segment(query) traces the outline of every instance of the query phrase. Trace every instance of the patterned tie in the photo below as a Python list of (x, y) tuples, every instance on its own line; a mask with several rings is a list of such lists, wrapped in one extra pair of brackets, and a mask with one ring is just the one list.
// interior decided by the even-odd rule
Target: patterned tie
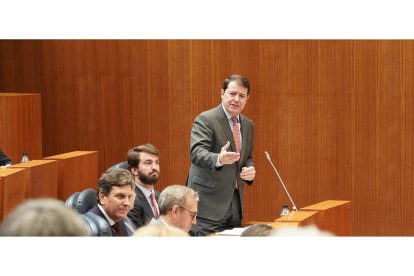
[(236, 147), (236, 151), (239, 153), (241, 149), (240, 136), (240, 132), (237, 118), (236, 117), (232, 117), (233, 125), (232, 130), (235, 143)]
[[(232, 117), (231, 120), (232, 118), (233, 125), (232, 129), (234, 141), (235, 141), (236, 149), (236, 150), (239, 154), (241, 150), (240, 133), (237, 117)], [(235, 189), (238, 189), (239, 185), (238, 186), (237, 178), (235, 184)]]
[(159, 218), (159, 214), (158, 207), (155, 197), (154, 191), (151, 191), (151, 195), (150, 195), (152, 206), (154, 211), (154, 215), (155, 219), (158, 219)]
[(124, 236), (123, 230), (122, 229), (119, 223), (120, 222), (116, 222), (112, 227), (115, 233), (115, 236)]

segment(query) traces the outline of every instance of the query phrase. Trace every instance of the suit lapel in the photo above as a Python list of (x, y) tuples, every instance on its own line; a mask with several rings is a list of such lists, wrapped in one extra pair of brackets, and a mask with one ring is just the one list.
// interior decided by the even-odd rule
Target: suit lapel
[(154, 217), (154, 215), (151, 207), (143, 192), (142, 192), (140, 188), (136, 187), (136, 193), (140, 200), (142, 204), (145, 214), (148, 218), (150, 218)]
[(244, 163), (243, 161), (246, 153), (246, 149), (247, 135), (248, 135), (246, 129), (246, 121), (240, 113), (240, 123), (241, 129), (240, 129), (242, 137), (242, 148), (240, 158), (240, 163)]

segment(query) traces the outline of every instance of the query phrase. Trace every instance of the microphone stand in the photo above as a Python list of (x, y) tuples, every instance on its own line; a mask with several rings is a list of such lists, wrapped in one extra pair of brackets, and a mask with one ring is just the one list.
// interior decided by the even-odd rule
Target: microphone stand
[(264, 152), (266, 157), (269, 161), (270, 163), (277, 175), (279, 180), (283, 187), (291, 202), (293, 207), (292, 208), (293, 211), (298, 211), (295, 204), (294, 203), (286, 187), (277, 170), (271, 160), (269, 155), (267, 151)]

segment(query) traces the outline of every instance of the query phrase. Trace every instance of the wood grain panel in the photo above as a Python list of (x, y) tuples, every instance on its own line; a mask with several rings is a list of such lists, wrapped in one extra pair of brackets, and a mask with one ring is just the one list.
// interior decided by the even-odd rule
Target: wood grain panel
[[(220, 103), (220, 91), (224, 78), (233, 73), (245, 74), (251, 81), (252, 93), (244, 113), (255, 122), (255, 144), (254, 153), (257, 176), (253, 187), (247, 187), (244, 221), (272, 221), (278, 216), (282, 203), (290, 203), (272, 169), (264, 157), (264, 151), (268, 151), (298, 207), (309, 205), (329, 199), (350, 200), (352, 205), (354, 235), (414, 235), (414, 189), (409, 181), (413, 178), (414, 134), (413, 126), (414, 116), (414, 41), (338, 40), (41, 40), (37, 41), (0, 41), (0, 91), (24, 91), (42, 93), (43, 156), (47, 156), (75, 150), (99, 150), (99, 174), (115, 163), (125, 160), (127, 149), (149, 141), (161, 150), (161, 177), (158, 190), (172, 183), (185, 183), (189, 165), (189, 141), (192, 122), (197, 114)], [(402, 211), (396, 216), (390, 206)]]
[(402, 55), (403, 53), (402, 74), (402, 93), (403, 103), (400, 108), (405, 116), (404, 121), (401, 122), (405, 131), (401, 146), (401, 150), (404, 154), (404, 155), (401, 161), (402, 163), (400, 168), (401, 172), (402, 189), (401, 191), (402, 199), (401, 213), (403, 226), (400, 226), (404, 235), (413, 235), (414, 229), (413, 211), (414, 209), (414, 185), (412, 185), (412, 180), (414, 177), (414, 155), (412, 154), (414, 151), (414, 111), (414, 78), (411, 76), (414, 76), (414, 41), (404, 41)]
[(29, 176), (29, 180), (26, 184), (25, 191), (25, 199), (46, 197), (53, 198), (58, 198), (58, 162), (54, 160), (31, 160), (31, 161), (23, 163), (16, 164), (11, 166), (10, 168), (25, 168)]
[(2, 149), (13, 162), (15, 164), (20, 162), (23, 152), (27, 152), (30, 159), (42, 158), (42, 134), (41, 111), (41, 94), (23, 93), (0, 93), (0, 145)]
[(30, 182), (30, 176), (29, 171), (25, 169), (13, 168), (7, 168), (5, 169), (0, 169), (0, 222), (12, 211), (20, 204), (25, 200), (25, 192), (27, 184)]
[(58, 181), (57, 198), (65, 202), (69, 196), (76, 192), (80, 192), (88, 188), (97, 189), (98, 181), (99, 177), (97, 172), (98, 168), (98, 152), (94, 151), (75, 151), (57, 155), (45, 157), (44, 160), (57, 160), (58, 168)]

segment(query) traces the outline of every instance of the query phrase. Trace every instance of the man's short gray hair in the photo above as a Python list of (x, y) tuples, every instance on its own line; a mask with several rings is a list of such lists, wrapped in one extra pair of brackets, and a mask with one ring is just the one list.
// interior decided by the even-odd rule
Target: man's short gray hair
[(193, 197), (197, 202), (199, 199), (198, 192), (197, 192), (190, 188), (186, 186), (180, 185), (170, 185), (163, 190), (160, 195), (158, 202), (160, 213), (162, 215), (164, 215), (176, 205), (183, 206), (185, 205), (189, 197)]

